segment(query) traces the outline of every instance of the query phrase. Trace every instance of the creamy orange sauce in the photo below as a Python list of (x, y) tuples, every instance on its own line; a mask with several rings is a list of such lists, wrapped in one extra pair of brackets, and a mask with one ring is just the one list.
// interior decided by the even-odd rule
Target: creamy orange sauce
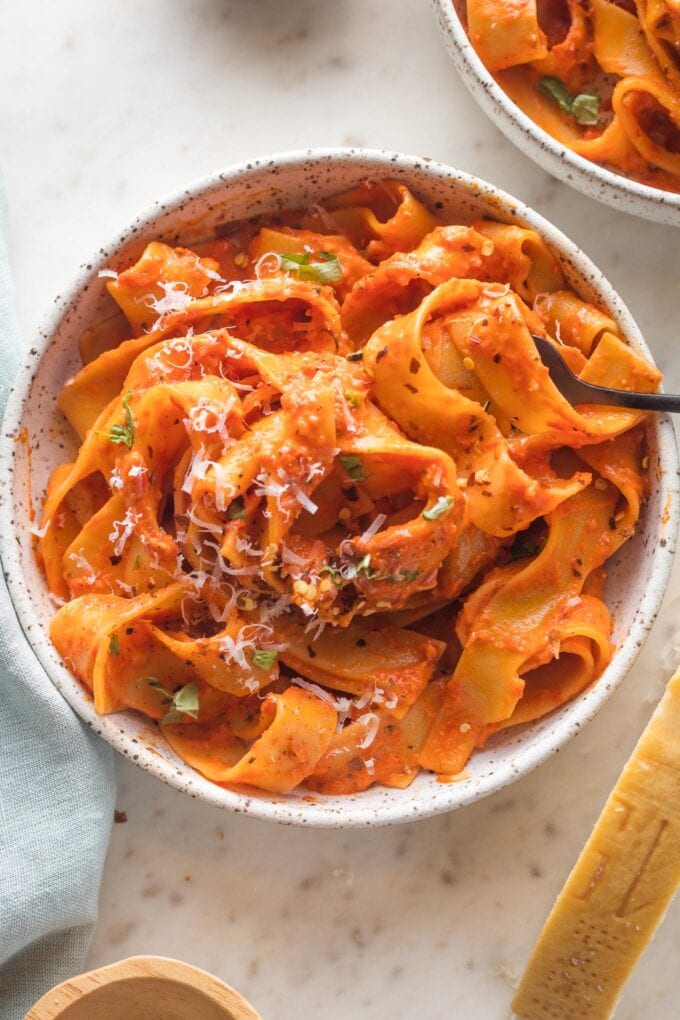
[(559, 342), (573, 369), (590, 382), (653, 391), (660, 373), (629, 348), (611, 317), (569, 290), (556, 257), (533, 230), (489, 220), (447, 224), (399, 182), (369, 181), (311, 208), (225, 229), (221, 238), (190, 247), (150, 243), (133, 266), (115, 265), (107, 273), (111, 310), (81, 341), (84, 366), (62, 391), (58, 403), (82, 442), (74, 462), (54, 467), (43, 510), (40, 553), (50, 588), (63, 603), (51, 625), (52, 641), (103, 714), (132, 708), (154, 722), (178, 755), (214, 783), (282, 793), (301, 787), (309, 798), (354, 793), (377, 783), (404, 789), (424, 767), (446, 782), (462, 780), (469, 757), (495, 733), (549, 713), (597, 679), (611, 657), (611, 622), (602, 595), (605, 562), (634, 532), (644, 494), (645, 420), (640, 411), (570, 406), (553, 386), (536, 352), (532, 333)]

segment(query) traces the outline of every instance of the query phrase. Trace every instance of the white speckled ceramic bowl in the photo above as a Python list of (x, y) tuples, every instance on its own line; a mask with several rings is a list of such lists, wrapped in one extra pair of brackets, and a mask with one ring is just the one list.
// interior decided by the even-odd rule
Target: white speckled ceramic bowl
[[(1, 452), (0, 546), (9, 588), (23, 629), (53, 683), (87, 724), (126, 757), (175, 788), (219, 807), (285, 823), (335, 827), (397, 823), (460, 807), (503, 787), (537, 766), (568, 740), (591, 718), (626, 674), (651, 627), (663, 597), (673, 557), (678, 511), (677, 459), (673, 427), (666, 418), (657, 417), (650, 428), (652, 490), (637, 535), (611, 563), (607, 600), (614, 614), (617, 651), (608, 669), (596, 684), (571, 703), (537, 723), (498, 736), (474, 756), (460, 780), (445, 785), (429, 774), (421, 774), (407, 791), (379, 787), (351, 797), (278, 796), (224, 789), (207, 781), (173, 754), (154, 725), (132, 711), (101, 717), (95, 715), (91, 698), (63, 665), (48, 638), (47, 627), (54, 612), (43, 577), (35, 565), (28, 528), (29, 487), (39, 501), (52, 467), (76, 449), (75, 438), (54, 403), (64, 381), (80, 367), (76, 337), (99, 316), (108, 298), (96, 271), (122, 256), (132, 261), (151, 238), (188, 243), (209, 237), (218, 224), (280, 208), (309, 204), (371, 176), (389, 176), (403, 181), (451, 222), (470, 221), (484, 215), (529, 226), (541, 233), (559, 257), (570, 284), (581, 295), (602, 305), (619, 323), (633, 346), (649, 353), (627, 309), (598, 270), (570, 241), (540, 216), (492, 186), (446, 166), (405, 155), (363, 150), (316, 150), (263, 158), (235, 166), (194, 184), (152, 207), (93, 257), (64, 296), (59, 297), (19, 374), (6, 411)], [(14, 441), (25, 427), (33, 444), (32, 477), (25, 443)]]
[(453, 0), (430, 0), (452, 60), (466, 86), (485, 112), (511, 141), (547, 171), (587, 195), (620, 210), (654, 221), (676, 226), (680, 226), (680, 194), (662, 190), (636, 182), (583, 158), (564, 146), (536, 124), (510, 99), (488, 71), (472, 46), (454, 6)]

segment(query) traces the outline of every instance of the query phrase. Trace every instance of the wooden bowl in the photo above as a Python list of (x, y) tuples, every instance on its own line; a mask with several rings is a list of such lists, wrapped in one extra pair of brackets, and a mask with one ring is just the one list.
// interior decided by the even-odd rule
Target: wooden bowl
[(55, 987), (40, 999), (26, 1015), (25, 1020), (135, 1020), (261, 1020), (260, 1016), (238, 992), (206, 972), (176, 960), (151, 956), (137, 956), (74, 977)]

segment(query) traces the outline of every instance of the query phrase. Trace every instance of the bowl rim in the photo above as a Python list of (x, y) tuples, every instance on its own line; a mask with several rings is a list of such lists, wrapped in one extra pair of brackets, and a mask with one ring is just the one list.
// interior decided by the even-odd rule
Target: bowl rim
[(25, 355), (9, 393), (0, 442), (0, 476), (7, 481), (0, 491), (0, 558), (15, 612), (22, 630), (48, 677), (85, 723), (123, 755), (171, 787), (223, 809), (278, 823), (325, 828), (348, 828), (399, 824), (453, 810), (500, 790), (557, 753), (602, 706), (628, 673), (655, 621), (670, 577), (680, 513), (678, 457), (674, 427), (667, 415), (656, 417), (656, 436), (660, 467), (659, 496), (667, 510), (660, 524), (664, 543), (656, 542), (648, 581), (628, 633), (619, 645), (605, 674), (583, 694), (578, 718), (566, 720), (522, 749), (520, 762), (502, 762), (477, 785), (455, 782), (442, 787), (448, 793), (435, 801), (426, 795), (417, 803), (400, 802), (389, 789), (380, 806), (347, 801), (348, 811), (320, 801), (311, 804), (295, 793), (277, 801), (212, 784), (193, 770), (190, 779), (171, 762), (135, 740), (133, 757), (130, 749), (133, 738), (113, 722), (119, 714), (97, 717), (81, 686), (64, 667), (55, 663), (54, 650), (30, 598), (23, 574), (15, 534), (19, 526), (12, 515), (15, 438), (23, 425), (34, 375), (63, 319), (86, 284), (130, 236), (205, 193), (275, 168), (300, 168), (313, 162), (366, 165), (372, 163), (380, 174), (396, 167), (405, 175), (420, 172), (460, 184), (472, 196), (491, 201), (501, 213), (534, 227), (560, 255), (593, 281), (608, 309), (614, 310), (624, 332), (649, 353), (642, 335), (626, 306), (602, 272), (561, 231), (537, 213), (501, 189), (463, 171), (429, 159), (385, 150), (361, 148), (317, 148), (289, 151), (243, 161), (204, 176), (153, 203), (82, 265), (74, 280), (46, 314), (39, 330), (40, 337)]
[(528, 151), (530, 158), (556, 177), (590, 197), (631, 214), (669, 225), (680, 225), (680, 194), (641, 183), (589, 160), (563, 145), (523, 112), (502, 89), (479, 57), (466, 32), (452, 0), (430, 0), (453, 62), (465, 85), (488, 116), (519, 149)]

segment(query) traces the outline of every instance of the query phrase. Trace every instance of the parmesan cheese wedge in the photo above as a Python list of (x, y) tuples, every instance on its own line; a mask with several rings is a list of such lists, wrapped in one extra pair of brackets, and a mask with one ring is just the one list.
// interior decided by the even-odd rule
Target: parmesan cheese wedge
[(617, 782), (592, 833), (550, 913), (531, 956), (512, 1007), (522, 1020), (605, 1020), (610, 1017), (627, 978), (657, 928), (680, 881), (680, 668), (675, 674)]

